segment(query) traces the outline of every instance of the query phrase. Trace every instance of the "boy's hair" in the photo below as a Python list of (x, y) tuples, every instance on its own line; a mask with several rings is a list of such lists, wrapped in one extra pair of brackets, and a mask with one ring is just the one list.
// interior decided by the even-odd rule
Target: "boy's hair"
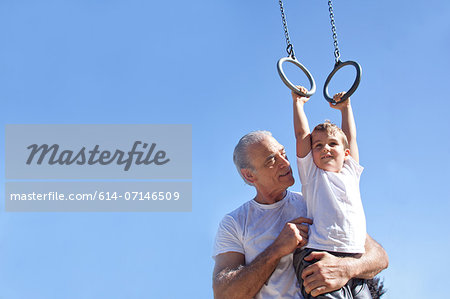
[(328, 120), (325, 121), (325, 122), (318, 125), (314, 128), (311, 134), (311, 136), (316, 132), (325, 132), (329, 135), (336, 136), (336, 137), (341, 136), (344, 147), (344, 149), (348, 149), (349, 147), (348, 140), (344, 132), (336, 125), (332, 123)]

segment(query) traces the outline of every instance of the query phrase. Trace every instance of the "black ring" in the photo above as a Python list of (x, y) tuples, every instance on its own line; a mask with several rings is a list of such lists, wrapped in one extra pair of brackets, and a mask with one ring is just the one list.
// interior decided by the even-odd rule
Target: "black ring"
[(358, 63), (354, 61), (350, 61), (342, 62), (339, 60), (335, 65), (334, 69), (332, 71), (328, 76), (326, 80), (324, 85), (323, 94), (326, 100), (331, 103), (335, 104), (336, 102), (333, 98), (329, 96), (328, 91), (328, 86), (332, 78), (337, 71), (343, 67), (347, 65), (351, 65), (355, 67), (356, 71), (356, 77), (354, 82), (350, 89), (348, 90), (344, 96), (343, 96), (341, 101), (344, 101), (354, 93), (359, 85), (361, 77), (361, 73), (362, 71), (361, 67)]
[[(315, 93), (316, 89), (316, 85), (314, 79), (308, 69), (301, 64), (297, 59), (289, 57), (285, 57), (278, 60), (277, 67), (278, 73), (280, 77), (286, 86), (298, 95), (306, 97), (310, 97)], [(311, 87), (311, 88), (306, 94), (301, 92), (298, 87), (297, 87), (291, 82), (289, 80), (286, 76), (283, 70), (282, 65), (285, 61), (289, 62), (295, 65), (300, 68), (307, 77), (310, 83)]]

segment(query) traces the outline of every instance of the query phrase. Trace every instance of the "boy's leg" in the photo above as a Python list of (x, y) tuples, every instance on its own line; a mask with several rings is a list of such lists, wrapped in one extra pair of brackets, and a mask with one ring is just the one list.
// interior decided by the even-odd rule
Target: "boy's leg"
[[(303, 259), (312, 252), (317, 250), (307, 248), (302, 250), (298, 248), (294, 253), (293, 264), (294, 268), (301, 290), (302, 294), (305, 299), (317, 298), (318, 299), (350, 299), (354, 298), (361, 299), (372, 299), (370, 292), (367, 286), (364, 282), (364, 280), (357, 279), (353, 279), (349, 281), (346, 285), (339, 289), (335, 291), (314, 297), (306, 293), (301, 276), (304, 269), (310, 265), (316, 262), (316, 260), (309, 262)], [(335, 253), (330, 252), (331, 254)]]
[(313, 251), (314, 250), (307, 248), (303, 249), (296, 249), (293, 256), (293, 263), (294, 269), (298, 282), (300, 288), (304, 299), (308, 299), (313, 297), (306, 293), (303, 283), (303, 280), (301, 276), (302, 273), (305, 268), (314, 263), (314, 261), (310, 262), (303, 259)]

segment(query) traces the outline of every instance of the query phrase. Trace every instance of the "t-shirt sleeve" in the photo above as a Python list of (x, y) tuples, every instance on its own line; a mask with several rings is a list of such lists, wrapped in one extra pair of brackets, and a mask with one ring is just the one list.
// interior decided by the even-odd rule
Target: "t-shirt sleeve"
[(240, 229), (237, 223), (234, 218), (227, 214), (222, 220), (219, 226), (215, 239), (213, 250), (213, 259), (219, 254), (227, 252), (238, 252), (244, 254), (245, 253), (241, 239)]
[(313, 177), (314, 171), (316, 171), (317, 167), (314, 163), (312, 155), (312, 151), (311, 151), (303, 158), (301, 158), (297, 157), (297, 164), (300, 180), (303, 186), (309, 182), (309, 179)]
[(348, 170), (359, 179), (364, 168), (350, 156), (346, 159), (344, 164), (346, 165)]

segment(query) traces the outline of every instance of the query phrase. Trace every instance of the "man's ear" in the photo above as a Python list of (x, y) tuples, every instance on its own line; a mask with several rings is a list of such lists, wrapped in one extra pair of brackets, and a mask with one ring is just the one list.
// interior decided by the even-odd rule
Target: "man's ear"
[(255, 180), (255, 176), (254, 176), (252, 171), (248, 169), (242, 169), (240, 170), (242, 175), (247, 181), (248, 182), (252, 184), (253, 184)]

